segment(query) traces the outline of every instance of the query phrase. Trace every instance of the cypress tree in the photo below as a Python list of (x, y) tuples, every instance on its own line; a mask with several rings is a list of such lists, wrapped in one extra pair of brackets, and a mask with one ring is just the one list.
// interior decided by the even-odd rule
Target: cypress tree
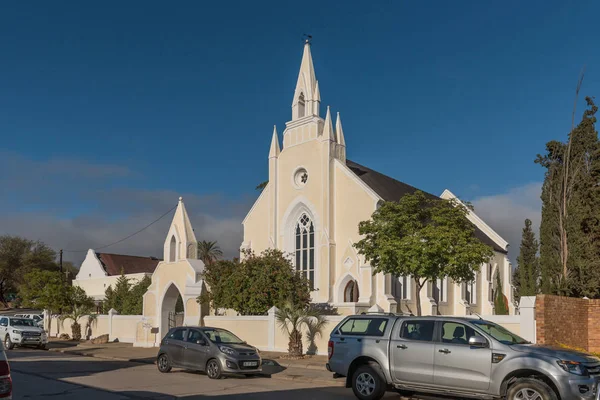
[(506, 303), (506, 299), (503, 293), (502, 282), (500, 278), (500, 274), (498, 270), (495, 277), (496, 281), (496, 294), (494, 302), (495, 308), (495, 315), (508, 315), (509, 311)]
[(525, 296), (534, 296), (538, 293), (539, 281), (539, 273), (537, 251), (538, 253), (538, 243), (533, 232), (531, 220), (526, 219), (522, 234), (522, 239), (520, 249), (520, 253), (517, 259), (518, 269), (518, 282), (515, 282), (517, 290), (518, 297)]

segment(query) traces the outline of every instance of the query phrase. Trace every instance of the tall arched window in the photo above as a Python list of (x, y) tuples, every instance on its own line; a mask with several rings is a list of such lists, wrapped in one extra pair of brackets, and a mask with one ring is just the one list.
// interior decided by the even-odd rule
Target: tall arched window
[(301, 272), (310, 281), (311, 287), (314, 287), (315, 261), (314, 230), (314, 224), (306, 214), (302, 214), (297, 222), (295, 230), (296, 241), (295, 246), (295, 264), (296, 270)]
[(173, 235), (170, 242), (169, 261), (169, 262), (173, 262), (176, 261), (176, 240), (174, 236)]
[(357, 302), (358, 300), (359, 294), (358, 285), (356, 281), (352, 280), (353, 281), (348, 282), (345, 288), (344, 293), (344, 302)]
[(305, 114), (305, 98), (303, 93), (300, 93), (300, 95), (298, 99), (298, 117), (300, 118), (304, 116)]

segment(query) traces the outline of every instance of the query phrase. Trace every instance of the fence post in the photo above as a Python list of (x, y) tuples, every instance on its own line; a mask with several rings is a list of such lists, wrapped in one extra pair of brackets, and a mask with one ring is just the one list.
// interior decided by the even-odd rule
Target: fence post
[(535, 314), (536, 296), (523, 296), (520, 300), (519, 306), (520, 314), (520, 333), (523, 338), (533, 343), (536, 343), (536, 325)]
[(108, 313), (108, 325), (109, 325), (108, 329), (109, 341), (112, 341), (112, 328), (113, 316), (119, 314), (118, 311), (113, 308), (111, 308)]
[(268, 310), (268, 350), (272, 350), (271, 351), (275, 350), (275, 336), (276, 332), (275, 331), (276, 327), (275, 320), (275, 315), (278, 310), (277, 307), (273, 306), (272, 308)]

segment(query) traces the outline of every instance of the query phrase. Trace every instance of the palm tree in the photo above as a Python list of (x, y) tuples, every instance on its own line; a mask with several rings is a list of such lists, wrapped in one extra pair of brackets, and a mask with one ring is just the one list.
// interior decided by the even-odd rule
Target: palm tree
[(70, 311), (70, 312), (61, 315), (60, 317), (61, 325), (66, 319), (70, 319), (74, 322), (71, 324), (72, 338), (74, 340), (81, 340), (82, 335), (81, 332), (81, 326), (78, 321), (81, 317), (88, 316), (88, 325), (91, 324), (90, 319), (95, 320), (96, 316), (92, 316), (92, 308), (87, 304), (83, 304), (81, 305), (74, 305)]
[(307, 350), (307, 354), (312, 355), (316, 355), (318, 349), (316, 345), (316, 341), (317, 337), (322, 337), (323, 330), (327, 322), (324, 315), (318, 314), (314, 317), (310, 318), (306, 321), (307, 330), (306, 334), (306, 338), (309, 344)]
[(202, 241), (198, 243), (198, 258), (206, 264), (211, 264), (216, 261), (223, 256), (223, 252), (217, 244), (217, 241)]
[(307, 307), (299, 307), (288, 301), (282, 308), (277, 310), (275, 315), (277, 323), (281, 328), (289, 337), (288, 350), (289, 355), (293, 357), (299, 357), (303, 355), (302, 332), (301, 334), (302, 325), (306, 325), (310, 332), (311, 326), (314, 331), (316, 337), (316, 329), (322, 330), (324, 323), (319, 322), (325, 319), (318, 309)]

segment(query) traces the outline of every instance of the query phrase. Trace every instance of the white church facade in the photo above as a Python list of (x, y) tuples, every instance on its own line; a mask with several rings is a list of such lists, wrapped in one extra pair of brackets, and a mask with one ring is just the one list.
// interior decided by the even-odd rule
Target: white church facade
[[(416, 188), (354, 162), (346, 158), (347, 146), (339, 112), (334, 121), (328, 106), (325, 118), (320, 115), (321, 95), (312, 60), (310, 44), (306, 42), (292, 103), (292, 118), (286, 124), (281, 141), (275, 128), (273, 133), (268, 158), (269, 182), (243, 221), (244, 234), (241, 250), (250, 249), (258, 253), (268, 248), (277, 248), (290, 255), (296, 268), (311, 281), (313, 288), (311, 296), (314, 303), (329, 303), (344, 314), (373, 310), (395, 312), (416, 312), (414, 284), (409, 277), (395, 277), (383, 274), (374, 275), (372, 267), (358, 254), (353, 245), (359, 240), (358, 223), (369, 219), (381, 201), (397, 201), (405, 194), (413, 193)], [(485, 315), (494, 314), (493, 294), (498, 290), (495, 277), (499, 273), (503, 293), (507, 301), (510, 314), (514, 313), (511, 283), (511, 265), (507, 255), (508, 243), (474, 213), (470, 212), (468, 217), (475, 227), (477, 237), (494, 249), (494, 258), (482, 266), (475, 281), (468, 284), (460, 284), (446, 279), (426, 285), (421, 293), (423, 315), (467, 315), (474, 312)], [(447, 199), (456, 197), (446, 189), (439, 197)]]

